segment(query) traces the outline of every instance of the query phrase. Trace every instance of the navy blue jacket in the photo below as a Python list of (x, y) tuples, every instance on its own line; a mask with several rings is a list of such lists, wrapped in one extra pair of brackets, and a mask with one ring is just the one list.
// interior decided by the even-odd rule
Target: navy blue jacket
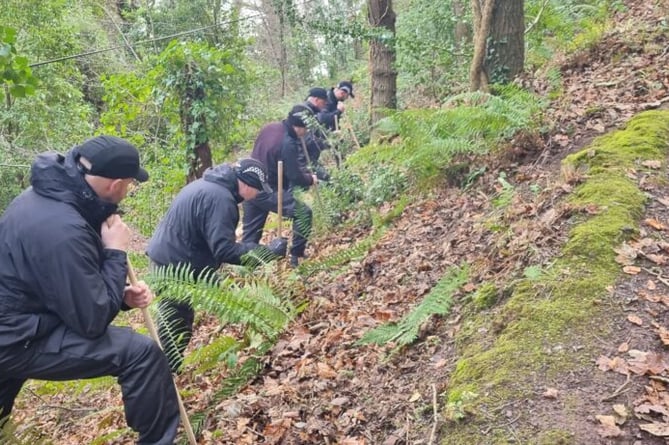
[(229, 164), (222, 164), (206, 170), (201, 178), (190, 183), (179, 192), (161, 221), (149, 242), (147, 253), (151, 260), (160, 265), (190, 265), (196, 276), (205, 269), (217, 270), (223, 263), (232, 264), (240, 264), (242, 255), (259, 246), (254, 243), (236, 243), (236, 230), (239, 220), (239, 210), (238, 205), (242, 200), (238, 193), (236, 173)]
[[(84, 338), (95, 338), (103, 334), (122, 306), (127, 273), (126, 252), (104, 248), (100, 235), (101, 224), (117, 210), (117, 206), (100, 200), (86, 182), (74, 161), (76, 148), (64, 156), (54, 153), (46, 153), (38, 156), (32, 166), (31, 187), (14, 199), (0, 219), (0, 356), (6, 347), (46, 336), (57, 329), (64, 334), (63, 325)], [(60, 347), (61, 334), (50, 338), (54, 352)]]
[(302, 187), (307, 188), (313, 184), (313, 178), (308, 167), (301, 140), (297, 136), (293, 128), (285, 121), (268, 123), (261, 129), (255, 141), (251, 157), (258, 160), (264, 164), (268, 172), (268, 181), (273, 190), (278, 190), (278, 160), (283, 161), (283, 188), (288, 189), (292, 187)]

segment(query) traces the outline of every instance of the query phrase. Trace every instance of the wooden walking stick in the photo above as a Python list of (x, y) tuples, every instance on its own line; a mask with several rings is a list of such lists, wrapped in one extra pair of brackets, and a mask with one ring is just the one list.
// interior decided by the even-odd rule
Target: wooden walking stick
[(356, 136), (353, 128), (350, 122), (346, 121), (346, 126), (350, 133), (353, 139), (357, 149), (360, 150), (361, 147), (359, 142)]
[[(178, 406), (181, 419), (189, 441), (190, 445), (198, 445), (191, 425), (177, 386), (173, 378), (172, 380), (177, 398)], [(161, 343), (154, 323), (151, 317), (147, 307), (141, 308), (141, 309), (145, 324), (149, 332), (151, 337), (159, 346), (162, 350), (163, 348)], [(136, 286), (138, 283), (137, 277), (128, 257), (127, 261), (128, 269), (127, 275), (131, 285)]]
[(282, 215), (283, 211), (282, 207), (283, 203), (283, 161), (279, 160), (277, 164), (278, 177), (277, 194), (277, 204), (278, 226), (278, 236), (281, 237), (282, 235)]
[[(304, 139), (301, 136), (300, 140), (303, 151), (308, 165), (312, 165), (310, 157), (308, 153)], [(318, 192), (318, 188), (317, 183), (313, 183), (314, 187), (315, 195), (317, 199), (319, 206), (321, 206), (320, 196)]]

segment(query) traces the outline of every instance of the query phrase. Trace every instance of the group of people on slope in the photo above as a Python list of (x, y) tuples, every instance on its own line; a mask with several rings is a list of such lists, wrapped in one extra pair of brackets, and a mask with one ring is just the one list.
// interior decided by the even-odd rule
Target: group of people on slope
[[(110, 326), (119, 311), (147, 307), (154, 297), (144, 281), (129, 285), (127, 253), (132, 233), (118, 214), (118, 206), (135, 183), (149, 180), (148, 172), (141, 167), (138, 149), (125, 140), (111, 136), (97, 136), (82, 143), (64, 154), (45, 153), (38, 156), (31, 167), (31, 186), (13, 200), (0, 218), (0, 422), (9, 416), (21, 387), (28, 379), (65, 380), (115, 376), (121, 387), (128, 426), (139, 433), (137, 444), (173, 445), (179, 421), (178, 399), (170, 373), (178, 370), (192, 331), (194, 316), (193, 307), (164, 298), (160, 307), (172, 320), (169, 332), (181, 331), (176, 340), (162, 330), (160, 338), (167, 343), (165, 354), (153, 340), (126, 327)], [(342, 102), (353, 95), (353, 85), (346, 80), (330, 90), (313, 88), (306, 103), (294, 106), (283, 121), (267, 124), (259, 133), (250, 158), (209, 168), (201, 178), (187, 185), (177, 195), (149, 242), (147, 253), (153, 266), (188, 266), (196, 278), (206, 271), (216, 271), (223, 263), (239, 264), (243, 255), (258, 247), (268, 212), (277, 212), (278, 160), (284, 161), (282, 214), (294, 219), (290, 263), (295, 266), (304, 255), (311, 226), (311, 208), (294, 198), (293, 189), (318, 184), (318, 176), (311, 171), (302, 142), (311, 115), (329, 129), (336, 129), (336, 123), (344, 109)], [(263, 247), (278, 257), (286, 254), (287, 240), (279, 236)], [(240, 202), (244, 205), (242, 242), (236, 241)], [(320, 134), (312, 137), (326, 143)], [(317, 144), (318, 153), (327, 146)]]

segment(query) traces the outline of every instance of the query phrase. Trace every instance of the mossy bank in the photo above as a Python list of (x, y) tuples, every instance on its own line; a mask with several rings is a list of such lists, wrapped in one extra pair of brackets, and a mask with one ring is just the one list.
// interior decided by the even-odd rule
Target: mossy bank
[[(583, 419), (583, 407), (574, 385), (568, 385), (566, 375), (594, 374), (599, 342), (611, 333), (615, 320), (624, 318), (620, 307), (613, 302), (608, 288), (613, 285), (621, 272), (620, 265), (615, 262), (615, 248), (636, 233), (647, 200), (632, 172), (647, 171), (658, 178), (658, 171), (666, 171), (666, 159), (669, 142), (669, 112), (649, 111), (635, 116), (623, 129), (609, 133), (594, 140), (591, 145), (563, 160), (563, 171), (580, 177), (579, 185), (567, 197), (567, 204), (578, 210), (570, 218), (571, 230), (559, 256), (539, 277), (518, 282), (509, 298), (476, 316), (458, 340), (459, 358), (445, 394), (445, 416), (450, 420), (444, 427), (442, 444), (457, 445), (524, 443), (529, 444), (583, 443), (570, 428), (570, 420)], [(542, 399), (542, 393), (548, 388), (561, 389), (561, 400), (555, 414), (558, 419), (538, 419), (531, 400)], [(645, 165), (654, 165), (646, 161), (659, 161), (664, 168), (652, 171)], [(508, 427), (513, 423), (524, 425), (523, 429)]]

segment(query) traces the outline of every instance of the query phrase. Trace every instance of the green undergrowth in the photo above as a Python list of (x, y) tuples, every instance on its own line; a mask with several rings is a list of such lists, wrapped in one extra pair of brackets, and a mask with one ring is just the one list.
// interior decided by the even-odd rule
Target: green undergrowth
[[(644, 161), (661, 161), (664, 166), (669, 138), (669, 112), (652, 111), (640, 114), (629, 122), (624, 129), (600, 137), (584, 150), (569, 156), (563, 162), (563, 171), (583, 171), (586, 177), (567, 199), (575, 208), (588, 209), (572, 218), (572, 229), (558, 259), (538, 277), (522, 279), (515, 284), (512, 294), (504, 303), (480, 313), (464, 324), (457, 340), (460, 357), (447, 388), (445, 413), (452, 421), (445, 428), (443, 444), (507, 444), (511, 438), (508, 429), (496, 426), (495, 417), (503, 407), (527, 398), (530, 391), (550, 386), (551, 379), (557, 379), (565, 372), (593, 367), (594, 359), (590, 345), (596, 345), (598, 337), (605, 338), (612, 327), (606, 322), (614, 316), (616, 309), (608, 299), (607, 287), (613, 285), (619, 275), (620, 267), (614, 260), (614, 248), (632, 235), (644, 211), (645, 196), (629, 172), (644, 170)], [(544, 443), (552, 437), (571, 437), (570, 431), (546, 430), (545, 437), (536, 437), (536, 431), (515, 430), (514, 443)], [(564, 415), (579, 419), (578, 403), (564, 408)], [(522, 410), (521, 403), (515, 407), (522, 419), (533, 416), (529, 409)], [(489, 434), (482, 438), (481, 430), (489, 430)]]
[(398, 112), (378, 123), (379, 142), (373, 143), (354, 153), (347, 160), (347, 164), (354, 166), (374, 166), (393, 169), (399, 174), (407, 175), (407, 187), (414, 186), (420, 189), (429, 189), (443, 179), (444, 170), (451, 167), (455, 156), (487, 153), (501, 142), (510, 138), (518, 131), (529, 131), (536, 128), (536, 120), (546, 103), (540, 98), (515, 86), (493, 86), (492, 93), (476, 92), (464, 93), (451, 97), (438, 109), (412, 109)]

